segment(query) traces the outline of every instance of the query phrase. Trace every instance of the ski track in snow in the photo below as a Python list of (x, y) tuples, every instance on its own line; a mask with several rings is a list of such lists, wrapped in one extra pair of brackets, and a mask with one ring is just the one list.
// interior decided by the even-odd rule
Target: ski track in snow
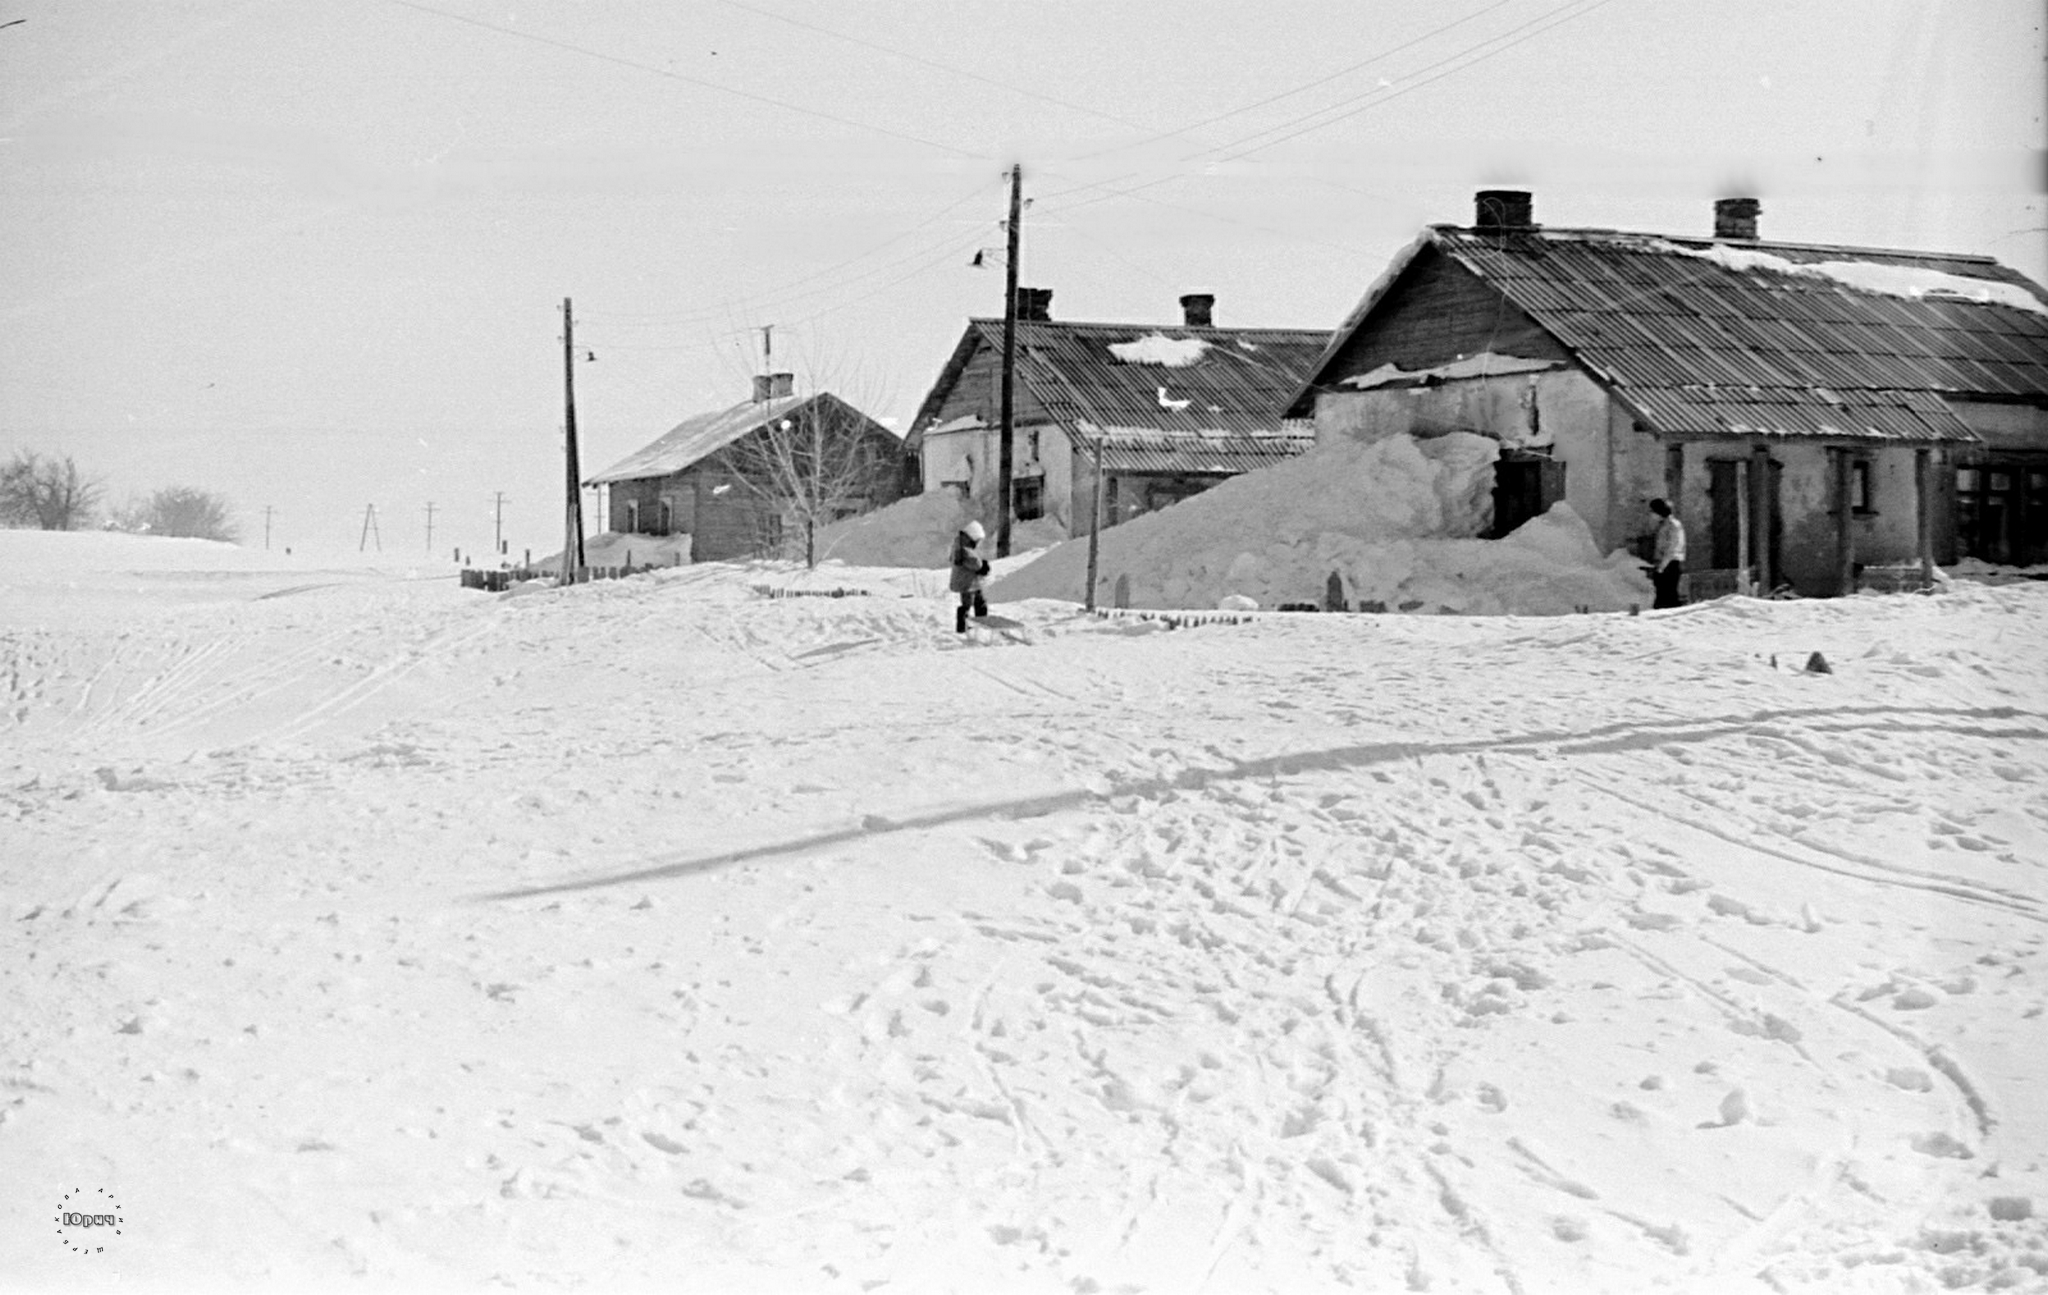
[[(800, 576), (706, 565), (574, 590), (491, 597), (440, 583), (252, 576), (159, 601), (145, 588), (62, 618), (0, 612), (1, 979), (0, 1148), (9, 1164), (0, 1269), (31, 1282), (533, 1284), (739, 1289), (1570, 1291), (2023, 1288), (2048, 1280), (2048, 1227), (1995, 1199), (2048, 1209), (2048, 1123), (2034, 1094), (2048, 1042), (2041, 873), (2048, 855), (2048, 692), (2039, 673), (2048, 591), (2026, 586), (1841, 603), (1704, 605), (1665, 615), (1524, 620), (1278, 616), (1183, 630), (1023, 603), (1029, 641), (960, 642), (943, 598), (897, 596), (913, 573), (852, 573), (863, 597), (763, 599), (748, 586)], [(134, 1235), (97, 1277), (29, 1226), (72, 1181), (119, 1188)], [(1836, 674), (1790, 670), (1821, 648)]]

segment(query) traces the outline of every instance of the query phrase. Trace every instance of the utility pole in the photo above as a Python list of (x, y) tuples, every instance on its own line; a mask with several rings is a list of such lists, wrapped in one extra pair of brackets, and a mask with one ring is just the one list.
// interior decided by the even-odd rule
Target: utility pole
[(772, 332), (775, 325), (769, 324), (761, 325), (764, 348), (764, 373), (771, 372), (773, 368), (772, 351)]
[(1014, 368), (1021, 213), (1021, 163), (1012, 166), (1007, 235), (1006, 285), (1001, 378), (998, 484), (997, 558), (1010, 555), (1012, 500), (1012, 461), (1014, 434)]
[(432, 553), (433, 520), (436, 507), (435, 502), (429, 501), (425, 504), (426, 522), (426, 549), (427, 553)]
[(1099, 431), (1093, 439), (1094, 483), (1087, 556), (1085, 607), (1088, 612), (1096, 611), (1096, 597), (1099, 543), (1103, 506), (1103, 467), (1104, 437)]
[(502, 553), (504, 549), (502, 537), (502, 514), (505, 497), (503, 491), (497, 491), (494, 498), (494, 551)]
[(265, 548), (267, 552), (271, 547), (272, 517), (275, 510), (273, 506), (265, 505), (263, 510), (265, 526)]
[(381, 535), (377, 527), (375, 503), (367, 504), (361, 539), (359, 541), (359, 552), (367, 550), (371, 537), (376, 535), (377, 551), (381, 552)]
[(573, 584), (584, 565), (583, 526), (580, 503), (580, 476), (573, 378), (573, 319), (571, 298), (565, 297), (563, 307), (565, 402), (566, 497), (565, 541), (562, 563), (561, 584)]

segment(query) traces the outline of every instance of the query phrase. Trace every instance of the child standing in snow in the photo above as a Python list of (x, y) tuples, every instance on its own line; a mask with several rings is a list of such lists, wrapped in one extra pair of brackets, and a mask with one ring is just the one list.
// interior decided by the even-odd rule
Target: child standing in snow
[(966, 633), (969, 610), (978, 618), (987, 617), (988, 611), (983, 592), (983, 577), (989, 572), (989, 564), (976, 553), (976, 547), (986, 534), (979, 521), (970, 521), (957, 536), (952, 547), (949, 588), (960, 596), (956, 612), (956, 633)]
[(1684, 528), (1667, 501), (1658, 497), (1650, 501), (1649, 508), (1660, 520), (1655, 536), (1651, 575), (1655, 592), (1653, 608), (1669, 608), (1684, 605), (1678, 584), (1683, 574), (1686, 549)]

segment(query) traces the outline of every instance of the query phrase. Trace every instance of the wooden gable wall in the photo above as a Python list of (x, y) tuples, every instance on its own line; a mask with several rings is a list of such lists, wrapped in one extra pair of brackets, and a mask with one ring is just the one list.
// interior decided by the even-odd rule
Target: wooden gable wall
[(1389, 364), (1411, 371), (1429, 368), (1481, 353), (1570, 362), (1570, 354), (1522, 310), (1471, 271), (1434, 248), (1424, 248), (1397, 279), (1366, 321), (1324, 368), (1324, 387), (1340, 389), (1341, 380)]

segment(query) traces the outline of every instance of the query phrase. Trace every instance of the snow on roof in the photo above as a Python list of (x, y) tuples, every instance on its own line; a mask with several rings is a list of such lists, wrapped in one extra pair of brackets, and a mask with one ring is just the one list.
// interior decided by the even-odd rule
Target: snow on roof
[(792, 413), (815, 400), (828, 400), (844, 405), (827, 392), (794, 395), (757, 402), (749, 400), (722, 410), (687, 419), (653, 442), (583, 482), (588, 485), (665, 476), (683, 470), (751, 432)]
[(1382, 364), (1370, 372), (1343, 379), (1342, 385), (1363, 389), (1400, 385), (1424, 385), (1431, 382), (1471, 377), (1481, 377), (1547, 370), (1560, 367), (1559, 361), (1502, 355), (1485, 352), (1440, 365), (1418, 370), (1405, 370), (1392, 363)]
[(1107, 349), (1120, 362), (1127, 364), (1148, 364), (1179, 368), (1195, 363), (1208, 351), (1209, 343), (1198, 337), (1172, 338), (1158, 332), (1153, 332), (1132, 341), (1108, 344)]
[(1905, 298), (1950, 297), (1980, 304), (1997, 304), (2048, 316), (2048, 304), (2015, 284), (1961, 275), (1921, 265), (1904, 265), (1845, 259), (1798, 263), (1772, 253), (1719, 243), (1701, 249), (1658, 240), (1651, 245), (1657, 250), (1711, 261), (1741, 272), (1762, 271), (1827, 279), (1857, 290)]

